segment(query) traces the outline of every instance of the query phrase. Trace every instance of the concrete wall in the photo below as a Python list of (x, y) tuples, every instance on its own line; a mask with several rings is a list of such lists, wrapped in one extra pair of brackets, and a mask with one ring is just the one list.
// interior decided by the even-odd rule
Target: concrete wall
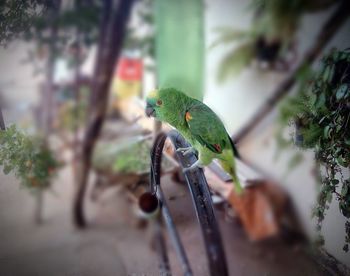
[[(263, 73), (249, 68), (237, 77), (233, 77), (223, 84), (217, 84), (216, 75), (218, 64), (230, 46), (221, 46), (207, 52), (206, 69), (206, 94), (204, 100), (221, 117), (232, 134), (239, 130), (262, 104), (276, 87), (285, 77), (286, 73)], [(284, 186), (291, 196), (303, 225), (310, 237), (314, 236), (315, 221), (311, 221), (311, 209), (315, 201), (316, 193), (316, 184), (311, 174), (313, 167), (313, 152), (306, 152), (303, 163), (297, 168), (288, 174), (286, 174), (288, 162), (293, 153), (294, 149), (284, 153), (277, 162), (275, 158), (276, 146), (274, 134), (276, 123), (277, 110), (274, 110), (239, 147), (244, 157), (251, 161)], [(248, 1), (230, 0), (206, 0), (206, 41), (208, 46), (215, 40), (216, 36), (213, 29), (218, 26), (231, 26), (235, 28), (247, 28), (251, 21), (251, 14), (248, 9)], [(328, 211), (323, 224), (323, 232), (325, 239), (325, 248), (338, 259), (350, 266), (350, 254), (342, 251), (345, 236), (344, 229), (345, 218), (339, 212), (338, 205), (335, 200)], [(305, 16), (302, 20), (301, 29), (298, 34), (298, 46), (299, 58), (313, 42), (323, 23), (333, 10), (324, 12)], [(327, 45), (326, 50), (336, 46), (341, 50), (350, 46), (350, 23), (349, 19), (331, 42)]]
[(0, 92), (4, 99), (7, 105), (3, 111), (4, 115), (5, 123), (9, 124), (14, 122), (24, 114), (28, 114), (28, 110), (29, 106), (36, 103), (38, 99), (38, 86), (42, 78), (43, 74), (35, 74), (34, 67), (42, 67), (42, 64), (38, 63), (34, 66), (31, 62), (28, 61), (28, 53), (33, 47), (28, 44), (17, 41), (12, 43), (11, 43), (5, 48), (0, 48)]

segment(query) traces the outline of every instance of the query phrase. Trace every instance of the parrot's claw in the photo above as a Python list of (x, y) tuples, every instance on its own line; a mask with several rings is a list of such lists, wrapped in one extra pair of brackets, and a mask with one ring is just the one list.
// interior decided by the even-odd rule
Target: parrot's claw
[(181, 147), (177, 149), (176, 148), (176, 152), (184, 152), (190, 150), (188, 149), (192, 149), (192, 147), (185, 147), (181, 148)]
[(188, 147), (186, 148), (179, 148), (175, 151), (180, 152), (182, 152), (184, 156), (186, 156), (191, 153), (195, 153), (197, 151), (192, 147)]
[(186, 156), (191, 153), (195, 153), (196, 152), (194, 148), (190, 148), (182, 153), (184, 154), (182, 155)]
[(199, 161), (201, 160), (198, 160), (189, 167), (183, 169), (183, 173), (185, 173), (191, 171), (192, 171), (197, 168), (204, 168), (203, 164)]

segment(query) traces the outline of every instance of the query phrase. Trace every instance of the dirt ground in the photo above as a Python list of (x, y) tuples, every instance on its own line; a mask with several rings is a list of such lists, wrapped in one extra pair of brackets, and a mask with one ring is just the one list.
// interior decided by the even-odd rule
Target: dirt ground
[[(44, 200), (44, 223), (38, 227), (33, 221), (34, 198), (24, 189), (20, 189), (17, 180), (12, 176), (0, 175), (0, 276), (48, 276), (143, 275), (159, 275), (156, 255), (151, 246), (151, 234), (148, 228), (137, 228), (133, 210), (122, 191), (116, 188), (109, 188), (95, 204), (86, 198), (86, 211), (89, 223), (88, 229), (82, 231), (75, 229), (71, 222), (71, 209), (74, 186), (71, 180), (70, 168), (65, 168), (54, 184), (53, 191), (46, 194)], [(278, 240), (257, 244), (249, 242), (237, 221), (225, 218), (224, 211), (216, 210), (224, 243), (230, 275), (325, 275), (311, 259), (301, 250), (282, 241)], [(169, 200), (169, 205), (187, 252), (194, 274), (202, 276), (209, 275), (200, 232), (187, 187), (173, 183), (167, 175), (162, 182), (166, 196)], [(172, 246), (168, 241), (169, 253), (173, 275), (183, 275)]]

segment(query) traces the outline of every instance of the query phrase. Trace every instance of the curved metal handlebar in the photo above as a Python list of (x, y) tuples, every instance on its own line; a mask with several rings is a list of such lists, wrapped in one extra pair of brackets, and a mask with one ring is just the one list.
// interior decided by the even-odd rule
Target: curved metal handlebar
[[(196, 170), (186, 172), (185, 176), (191, 195), (193, 203), (195, 207), (197, 218), (200, 224), (201, 229), (207, 255), (210, 275), (217, 276), (224, 276), (228, 275), (227, 265), (220, 234), (219, 229), (215, 215), (207, 182), (202, 169), (194, 169)], [(156, 138), (151, 153), (151, 173), (150, 178), (151, 192), (156, 194), (162, 205), (162, 211), (163, 217), (168, 229), (171, 239), (184, 270), (184, 275), (193, 275), (184, 249), (171, 216), (160, 186), (160, 179), (162, 155), (165, 141), (168, 137), (176, 149), (190, 146), (178, 132), (173, 130), (166, 134), (161, 132)], [(177, 153), (178, 159), (182, 167), (188, 167), (196, 161), (197, 157), (192, 153), (185, 156), (181, 153)]]

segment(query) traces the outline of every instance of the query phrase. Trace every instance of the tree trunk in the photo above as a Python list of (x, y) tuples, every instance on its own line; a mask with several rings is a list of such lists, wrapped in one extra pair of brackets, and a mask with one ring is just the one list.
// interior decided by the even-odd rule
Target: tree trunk
[(344, 0), (338, 7), (337, 9), (330, 18), (325, 24), (316, 39), (313, 45), (310, 49), (305, 55), (302, 61), (292, 72), (277, 88), (273, 94), (267, 100), (263, 105), (253, 116), (250, 120), (238, 133), (239, 134), (233, 136), (234, 143), (238, 143), (250, 133), (275, 106), (284, 96), (286, 96), (296, 81), (298, 73), (303, 67), (314, 62), (324, 48), (330, 40), (336, 33), (342, 25), (348, 18), (350, 13), (350, 5), (348, 0)]
[[(78, 168), (77, 170), (80, 154), (80, 149), (79, 132), (80, 128), (79, 123), (80, 123), (79, 118), (79, 106), (81, 102), (80, 87), (80, 73), (81, 59), (80, 61), (81, 55), (81, 40), (82, 40), (80, 28), (78, 26), (76, 29), (76, 38), (75, 45), (76, 49), (75, 49), (74, 72), (75, 76), (74, 77), (74, 103), (75, 105), (74, 109), (75, 119), (73, 133), (73, 140), (71, 148), (73, 152), (73, 162), (72, 160), (73, 174), (74, 182), (78, 182), (77, 174)], [(81, 0), (75, 0), (75, 8), (78, 10), (81, 6)]]
[(61, 4), (61, 0), (55, 0), (50, 2), (50, 4), (48, 7), (48, 15), (50, 27), (49, 32), (50, 30), (50, 38), (48, 48), (49, 46), (49, 54), (47, 63), (46, 68), (46, 83), (44, 93), (44, 110), (43, 117), (44, 115), (43, 127), (43, 131), (45, 134), (46, 139), (51, 131), (52, 121), (52, 116), (54, 112), (53, 89), (54, 91), (54, 69), (57, 52), (57, 37), (58, 33), (57, 18), (58, 17)]
[(133, 1), (118, 1), (104, 0), (104, 10), (101, 25), (100, 38), (94, 76), (92, 94), (89, 111), (90, 115), (82, 147), (81, 158), (81, 162), (78, 175), (78, 184), (73, 207), (74, 222), (78, 227), (82, 227), (86, 226), (86, 222), (83, 210), (84, 199), (91, 162), (91, 158), (95, 144), (100, 133), (106, 112), (109, 93), (109, 89), (116, 62), (122, 48), (122, 44), (125, 31)]
[(35, 223), (39, 225), (40, 224), (43, 222), (43, 215), (42, 217), (43, 209), (43, 203), (44, 191), (42, 190), (38, 190), (35, 195), (35, 206), (34, 219)]
[(0, 130), (5, 130), (6, 129), (4, 120), (1, 105), (0, 107)]

